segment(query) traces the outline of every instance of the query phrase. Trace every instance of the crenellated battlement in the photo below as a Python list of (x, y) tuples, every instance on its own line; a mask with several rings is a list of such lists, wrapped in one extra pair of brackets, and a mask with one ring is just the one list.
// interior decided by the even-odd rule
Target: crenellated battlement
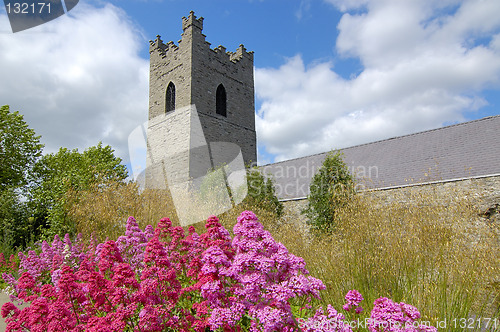
[(237, 52), (229, 52), (230, 61), (235, 62), (240, 60), (245, 57), (246, 58), (250, 59), (253, 63), (253, 56), (254, 52), (253, 51), (247, 52), (246, 49), (243, 44), (240, 44), (236, 51)]
[(179, 47), (172, 41), (169, 41), (169, 42), (165, 44), (162, 40), (160, 35), (155, 36), (157, 37), (154, 41), (152, 40), (149, 41), (150, 45), (150, 51), (149, 49), (150, 54), (154, 52), (155, 51), (159, 52), (162, 57), (165, 57), (169, 51), (177, 51)]
[[(210, 43), (205, 40), (205, 35), (202, 34), (204, 17), (197, 18), (191, 10), (189, 17), (182, 17), (182, 25), (183, 31), (181, 40), (179, 40), (179, 47), (172, 40), (165, 44), (162, 40), (160, 35), (157, 35), (154, 41), (150, 40), (150, 54), (155, 51), (159, 52), (162, 57), (166, 57), (170, 51), (177, 51), (181, 45), (188, 47), (197, 47), (212, 51), (217, 57), (219, 61), (224, 61), (236, 63), (243, 59), (250, 60), (253, 66), (253, 51), (248, 52), (242, 43), (234, 52), (227, 51), (226, 47), (220, 45), (212, 50), (210, 47)], [(196, 38), (197, 36), (202, 38)]]
[[(221, 45), (211, 50), (218, 56), (222, 59), (235, 63), (245, 58), (253, 62), (253, 51), (247, 51), (243, 44), (240, 44), (236, 51), (234, 52), (227, 51), (226, 47)], [(177, 51), (180, 47), (170, 40), (166, 45), (158, 34), (155, 40), (150, 40), (150, 53), (157, 51), (163, 56), (166, 56), (169, 51)], [(206, 42), (209, 49), (210, 47), (210, 43)]]
[(203, 22), (204, 18), (202, 17), (198, 18), (194, 15), (194, 11), (190, 11), (190, 13), (188, 17), (182, 17), (182, 25), (183, 31), (186, 31), (189, 27), (193, 26), (197, 28), (201, 31), (203, 28)]
[(242, 44), (235, 50), (237, 51), (233, 52), (226, 51), (226, 49), (224, 46), (220, 45), (212, 50), (220, 61), (225, 61), (229, 62), (236, 63), (243, 59), (244, 58), (250, 60), (253, 65), (253, 53), (252, 51), (248, 52), (246, 50)]

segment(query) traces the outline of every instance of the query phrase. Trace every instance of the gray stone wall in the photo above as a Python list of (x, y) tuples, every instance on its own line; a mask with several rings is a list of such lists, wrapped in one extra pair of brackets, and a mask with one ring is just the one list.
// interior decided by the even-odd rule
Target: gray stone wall
[(162, 115), (165, 113), (166, 90), (170, 81), (175, 85), (176, 95), (176, 107), (190, 106), (191, 102), (191, 84), (190, 80), (191, 74), (191, 49), (189, 44), (189, 40), (180, 40), (178, 46), (171, 42), (164, 44), (158, 35), (155, 41), (150, 41), (150, 72), (149, 95), (149, 120)]
[[(208, 142), (230, 142), (241, 146), (245, 163), (256, 162), (256, 145), (255, 120), (253, 62), (253, 52), (247, 52), (242, 44), (235, 52), (227, 52), (222, 45), (212, 50), (201, 31), (199, 23), (184, 32), (183, 37), (189, 31), (192, 41), (191, 103), (196, 105), (205, 136)], [(227, 100), (227, 116), (216, 114), (216, 90), (221, 83), (225, 88)], [(185, 21), (188, 27), (192, 20), (197, 20), (191, 15)]]
[(198, 112), (205, 136), (208, 142), (228, 142), (233, 143), (239, 146), (243, 154), (243, 157), (245, 164), (256, 163), (256, 134), (255, 130), (252, 130), (227, 121), (220, 121), (219, 116), (209, 115), (199, 112)]
[[(380, 190), (372, 190), (362, 191), (358, 194), (365, 195), (371, 195), (379, 199), (380, 204), (389, 204), (395, 201), (406, 201), (411, 202), (412, 198), (421, 194), (434, 194), (438, 197), (443, 197), (444, 200), (450, 198), (445, 195), (468, 195), (473, 201), (478, 210), (479, 215), (487, 222), (500, 223), (500, 176), (497, 175), (453, 181), (432, 183), (423, 185), (412, 185)], [(305, 225), (305, 217), (300, 212), (307, 206), (307, 199), (299, 199), (297, 200), (289, 200), (284, 202), (285, 213), (290, 220), (301, 220)]]
[(472, 178), (454, 181), (439, 182), (422, 185), (407, 186), (391, 189), (364, 191), (363, 195), (373, 195), (378, 198), (383, 202), (389, 203), (393, 201), (411, 201), (412, 197), (419, 194), (429, 194), (446, 199), (450, 195), (465, 195), (472, 200), (477, 208), (480, 215), (489, 221), (494, 222), (500, 222), (499, 205), (500, 207), (500, 176), (486, 176), (484, 177)]
[(168, 184), (188, 182), (189, 175), (186, 171), (189, 167), (191, 140), (192, 112), (191, 107), (186, 107), (173, 112), (157, 116), (149, 120), (148, 124), (147, 141), (148, 147), (146, 163), (146, 183), (148, 188), (161, 189), (165, 189)]

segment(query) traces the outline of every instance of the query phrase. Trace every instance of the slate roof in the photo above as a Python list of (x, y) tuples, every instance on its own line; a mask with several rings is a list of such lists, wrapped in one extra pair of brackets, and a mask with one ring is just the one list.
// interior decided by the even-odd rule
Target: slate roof
[[(351, 171), (357, 174), (361, 189), (376, 189), (401, 186), (420, 183), (478, 177), (492, 175), (500, 175), (500, 115), (496, 115), (477, 120), (412, 134), (341, 149), (344, 156), (344, 160)], [(303, 198), (308, 196), (310, 181), (317, 170), (322, 165), (327, 153), (322, 153), (309, 156), (266, 165), (261, 168), (263, 173), (267, 176), (272, 174), (275, 181), (277, 197), (282, 200)]]

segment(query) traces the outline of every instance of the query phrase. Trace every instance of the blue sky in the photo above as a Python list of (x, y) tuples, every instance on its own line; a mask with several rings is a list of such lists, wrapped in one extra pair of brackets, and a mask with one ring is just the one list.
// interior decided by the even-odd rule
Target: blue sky
[(135, 128), (146, 121), (148, 104), (148, 42), (158, 34), (166, 41), (180, 39), (182, 18), (194, 9), (195, 15), (204, 17), (204, 33), (214, 48), (221, 44), (233, 52), (240, 43), (255, 54), (256, 119), (259, 148), (259, 163), (263, 164), (435, 128), (500, 113), (500, 2), (496, 0), (259, 0), (226, 1), (133, 0), (81, 1), (70, 13), (38, 27), (12, 34), (4, 8), (0, 9), (0, 102), (20, 111), (46, 144), (45, 152), (55, 152), (61, 147), (84, 149), (101, 141), (112, 146), (126, 163), (130, 163), (128, 138)]

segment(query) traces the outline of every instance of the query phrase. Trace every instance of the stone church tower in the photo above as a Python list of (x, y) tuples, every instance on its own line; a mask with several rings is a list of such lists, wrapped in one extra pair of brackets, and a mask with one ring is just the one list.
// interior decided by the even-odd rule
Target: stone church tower
[(243, 45), (239, 46), (235, 52), (229, 52), (222, 46), (212, 49), (202, 33), (203, 25), (203, 17), (197, 18), (191, 10), (189, 17), (182, 17), (182, 26), (183, 32), (177, 45), (171, 41), (165, 44), (158, 35), (155, 41), (150, 41), (150, 79), (146, 186), (159, 188), (158, 183), (164, 178), (174, 179), (168, 185), (203, 176), (206, 171), (207, 159), (212, 169), (223, 163), (228, 165), (237, 157), (247, 165), (257, 161), (256, 144), (254, 93), (253, 52), (247, 52)]

